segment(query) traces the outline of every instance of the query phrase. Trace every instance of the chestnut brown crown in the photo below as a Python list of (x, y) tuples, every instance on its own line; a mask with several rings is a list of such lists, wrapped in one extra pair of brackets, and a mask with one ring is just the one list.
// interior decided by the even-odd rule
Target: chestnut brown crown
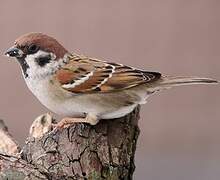
[[(54, 38), (42, 33), (29, 33), (24, 35), (23, 35), (16, 39), (15, 42), (15, 46), (20, 49), (26, 54), (28, 54), (28, 50), (41, 50), (46, 52), (53, 53), (56, 55), (56, 59), (63, 58), (66, 53), (68, 53), (68, 51), (55, 39)], [(36, 49), (37, 48), (39, 49)]]

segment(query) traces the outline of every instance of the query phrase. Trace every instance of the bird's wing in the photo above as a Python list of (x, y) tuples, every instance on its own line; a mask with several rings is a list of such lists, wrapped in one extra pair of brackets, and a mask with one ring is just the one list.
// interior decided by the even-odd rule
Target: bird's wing
[(85, 93), (105, 92), (103, 93), (109, 92), (126, 89), (154, 81), (160, 78), (161, 74), (157, 72), (150, 72), (144, 71), (127, 66), (120, 64), (114, 63), (110, 63), (103, 61), (82, 56), (76, 55), (72, 55), (68, 64), (67, 64), (59, 70), (58, 70), (56, 74), (56, 78), (60, 83), (62, 88), (68, 91), (75, 93)]

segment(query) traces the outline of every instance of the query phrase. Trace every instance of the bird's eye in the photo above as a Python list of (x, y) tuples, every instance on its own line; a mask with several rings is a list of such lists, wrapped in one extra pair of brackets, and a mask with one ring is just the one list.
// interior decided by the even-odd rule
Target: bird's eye
[(33, 44), (29, 45), (27, 49), (29, 54), (31, 54), (35, 53), (39, 50), (39, 46), (36, 45), (36, 44)]

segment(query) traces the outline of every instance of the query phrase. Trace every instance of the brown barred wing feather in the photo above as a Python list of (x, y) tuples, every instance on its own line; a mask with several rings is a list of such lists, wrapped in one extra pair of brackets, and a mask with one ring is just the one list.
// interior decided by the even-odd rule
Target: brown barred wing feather
[(148, 72), (140, 70), (127, 66), (119, 64), (113, 63), (109, 63), (102, 61), (85, 57), (80, 58), (77, 55), (77, 60), (71, 58), (70, 62), (61, 69), (57, 71), (56, 76), (61, 85), (63, 89), (75, 93), (90, 93), (101, 92), (106, 93), (126, 89), (157, 80), (161, 77), (160, 73), (154, 72)]

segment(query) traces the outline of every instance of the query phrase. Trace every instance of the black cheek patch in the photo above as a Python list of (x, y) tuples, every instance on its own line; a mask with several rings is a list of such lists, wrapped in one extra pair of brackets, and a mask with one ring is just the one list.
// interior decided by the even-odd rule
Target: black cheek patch
[(51, 56), (49, 55), (45, 56), (43, 56), (36, 59), (37, 64), (42, 67), (49, 63), (51, 60)]

